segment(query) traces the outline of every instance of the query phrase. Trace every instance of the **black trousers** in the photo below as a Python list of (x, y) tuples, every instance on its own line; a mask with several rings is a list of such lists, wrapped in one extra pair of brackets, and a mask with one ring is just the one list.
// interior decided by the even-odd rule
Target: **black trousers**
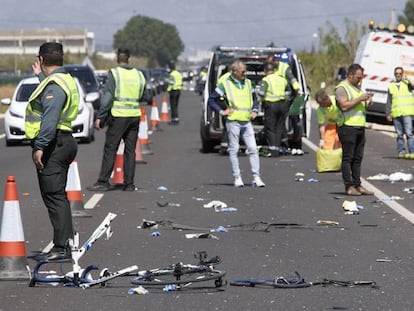
[(65, 247), (69, 239), (73, 237), (73, 225), (70, 204), (67, 198), (66, 189), (67, 178), (69, 167), (75, 158), (77, 153), (77, 142), (70, 133), (69, 133), (55, 138), (44, 152), (42, 159), (44, 165), (43, 169), (37, 171), (38, 180), (43, 201), (47, 208), (50, 220), (53, 227), (53, 242), (56, 247)]
[(288, 104), (284, 101), (280, 101), (276, 102), (263, 102), (264, 114), (264, 132), (266, 139), (267, 145), (270, 147), (275, 147), (279, 148), (281, 145), (282, 137), (285, 130), (285, 124), (286, 118), (289, 108)]
[(124, 155), (124, 184), (134, 184), (135, 168), (135, 151), (138, 138), (138, 134), (140, 119), (139, 117), (109, 117), (108, 127), (106, 133), (106, 137), (103, 151), (103, 155), (100, 173), (99, 175), (98, 182), (103, 183), (108, 183), (114, 167), (115, 163), (116, 154), (122, 138), (125, 144)]
[(177, 121), (179, 120), (178, 107), (181, 90), (173, 90), (169, 92), (170, 107), (171, 119), (173, 121)]
[(343, 154), (342, 155), (342, 166), (341, 168), (343, 181), (346, 188), (353, 186), (357, 187), (360, 186), (361, 182), (360, 178), (361, 174), (361, 166), (363, 157), (365, 142), (365, 129), (362, 127), (355, 127), (343, 125), (343, 126), (338, 127), (338, 133), (339, 139), (342, 145)]

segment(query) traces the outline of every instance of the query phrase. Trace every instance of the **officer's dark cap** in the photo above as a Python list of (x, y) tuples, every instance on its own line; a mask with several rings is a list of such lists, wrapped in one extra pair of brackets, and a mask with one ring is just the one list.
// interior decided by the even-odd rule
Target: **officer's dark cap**
[(122, 54), (129, 58), (130, 57), (130, 53), (129, 49), (127, 49), (119, 48), (117, 51), (118, 56)]
[(46, 42), (40, 46), (39, 52), (39, 56), (48, 55), (64, 56), (63, 55), (63, 49), (62, 44), (55, 42)]

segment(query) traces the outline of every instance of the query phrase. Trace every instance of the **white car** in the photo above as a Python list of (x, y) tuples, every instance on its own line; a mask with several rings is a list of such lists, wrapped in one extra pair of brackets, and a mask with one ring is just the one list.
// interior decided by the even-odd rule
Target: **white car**
[[(10, 105), (4, 116), (4, 121), (6, 140), (6, 145), (9, 146), (19, 143), (23, 143), (28, 141), (25, 135), (25, 113), (29, 98), (32, 93), (39, 84), (39, 79), (36, 77), (30, 77), (20, 81), (15, 90), (12, 98), (5, 98), (1, 100), (1, 104)], [(92, 103), (96, 98), (85, 95), (85, 92), (77, 79), (75, 79), (80, 93), (80, 101), (78, 115), (76, 119), (72, 122), (73, 136), (81, 142), (89, 143), (94, 140), (94, 111)]]

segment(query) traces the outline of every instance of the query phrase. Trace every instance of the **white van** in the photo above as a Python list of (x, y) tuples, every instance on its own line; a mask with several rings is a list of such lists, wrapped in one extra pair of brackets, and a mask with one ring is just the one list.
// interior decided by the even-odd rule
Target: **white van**
[(414, 36), (407, 33), (405, 29), (401, 28), (402, 32), (385, 29), (374, 29), (373, 25), (370, 25), (372, 31), (362, 37), (358, 46), (354, 60), (354, 63), (360, 64), (364, 69), (364, 77), (361, 87), (365, 92), (374, 92), (373, 103), (368, 109), (367, 115), (385, 117), (385, 108), (387, 101), (389, 84), (394, 78), (394, 68), (398, 66), (403, 67), (405, 74), (409, 77), (414, 78)]

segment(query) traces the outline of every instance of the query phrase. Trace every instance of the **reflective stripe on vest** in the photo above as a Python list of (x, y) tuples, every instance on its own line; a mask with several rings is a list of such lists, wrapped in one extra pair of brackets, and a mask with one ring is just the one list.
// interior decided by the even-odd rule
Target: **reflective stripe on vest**
[(287, 84), (287, 80), (276, 74), (274, 73), (263, 78), (264, 81), (267, 82), (268, 88), (267, 86), (266, 93), (264, 99), (267, 102), (276, 102), (280, 101), (285, 100), (285, 91)]
[[(341, 115), (338, 121), (339, 126), (345, 125), (349, 126), (364, 127), (366, 123), (366, 114), (365, 101), (362, 101), (351, 109), (347, 111), (341, 111)], [(347, 94), (348, 100), (350, 101), (364, 94), (362, 90), (351, 85), (345, 81), (340, 82), (336, 88), (343, 87)]]
[(233, 113), (228, 116), (228, 120), (246, 121), (250, 121), (250, 115), (251, 109), (253, 105), (252, 90), (251, 82), (249, 79), (245, 79), (243, 88), (241, 89), (237, 88), (235, 84), (228, 78), (223, 84), (229, 105), (234, 111)]
[(60, 115), (56, 128), (62, 130), (71, 132), (72, 130), (71, 121), (75, 120), (78, 114), (79, 102), (79, 92), (75, 81), (71, 75), (67, 73), (56, 73), (47, 77), (42, 81), (40, 83), (31, 95), (26, 109), (25, 128), (25, 134), (28, 139), (33, 139), (39, 135), (42, 118), (43, 115), (42, 108), (38, 101), (39, 97), (50, 82), (53, 82), (60, 86), (66, 95), (66, 101)]
[(412, 93), (408, 88), (407, 82), (402, 81), (398, 87), (395, 82), (390, 83), (389, 87), (389, 91), (392, 97), (391, 108), (391, 115), (393, 118), (401, 116), (405, 116), (414, 115), (414, 97)]
[(145, 78), (141, 72), (135, 69), (127, 69), (120, 67), (111, 69), (114, 78), (115, 84), (114, 99), (111, 111), (112, 116), (117, 117), (137, 117), (141, 116), (141, 111), (139, 101), (143, 94), (145, 85)]

